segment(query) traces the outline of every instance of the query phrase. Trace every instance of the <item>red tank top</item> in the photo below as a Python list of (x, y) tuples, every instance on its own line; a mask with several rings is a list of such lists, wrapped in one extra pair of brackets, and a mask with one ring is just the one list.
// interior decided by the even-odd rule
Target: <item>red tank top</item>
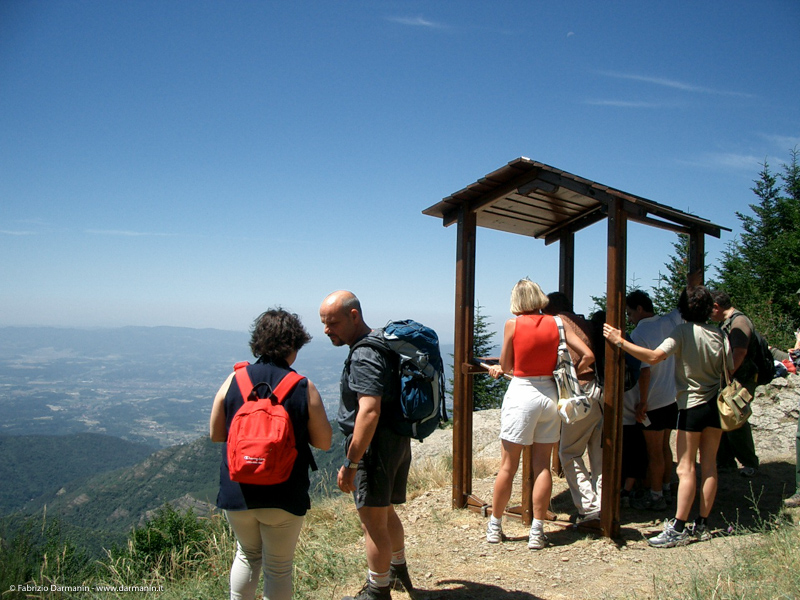
[(553, 317), (548, 315), (519, 315), (516, 319), (515, 330), (512, 341), (514, 352), (514, 375), (520, 377), (551, 376), (556, 365), (559, 340), (558, 328)]

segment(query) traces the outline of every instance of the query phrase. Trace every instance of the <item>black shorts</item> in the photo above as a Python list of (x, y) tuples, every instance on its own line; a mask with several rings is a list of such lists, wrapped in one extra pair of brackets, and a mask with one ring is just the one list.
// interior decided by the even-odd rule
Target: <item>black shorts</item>
[(631, 425), (623, 425), (623, 432), (621, 466), (621, 474), (623, 481), (627, 478), (644, 479), (647, 473), (648, 461), (648, 457), (646, 444), (643, 433), (643, 426), (639, 423)]
[(676, 428), (678, 417), (678, 410), (677, 403), (674, 402), (669, 405), (658, 409), (647, 411), (647, 415), (650, 420), (650, 425), (645, 427), (645, 431), (656, 431), (671, 430)]
[(678, 417), (677, 429), (682, 431), (693, 432), (701, 432), (706, 428), (710, 427), (717, 428), (721, 428), (719, 414), (716, 402), (716, 398), (713, 399), (701, 405), (689, 409), (679, 410)]
[(355, 479), (356, 490), (353, 494), (357, 510), (363, 507), (384, 507), (394, 504), (403, 504), (406, 500), (406, 488), (411, 459), (410, 438), (398, 435), (386, 427), (379, 426), (376, 430), (367, 452), (360, 462)]

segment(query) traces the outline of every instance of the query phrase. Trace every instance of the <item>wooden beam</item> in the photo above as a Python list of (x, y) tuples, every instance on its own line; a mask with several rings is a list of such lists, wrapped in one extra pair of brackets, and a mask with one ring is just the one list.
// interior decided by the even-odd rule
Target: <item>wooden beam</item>
[[(473, 348), (476, 236), (476, 214), (463, 205), (459, 211), (456, 256), (455, 338), (454, 357), (454, 365), (463, 365), (470, 362)], [(452, 501), (454, 508), (465, 508), (472, 491), (472, 452), (473, 378), (459, 369), (454, 369), (453, 388), (453, 478)]]
[[(504, 184), (485, 193), (469, 200), (468, 204), (472, 212), (479, 212), (497, 200), (517, 191), (522, 186), (536, 179), (536, 175), (538, 168), (528, 171)], [(442, 215), (444, 226), (448, 226), (458, 221), (459, 217), (459, 211), (455, 210)]]
[(606, 206), (600, 205), (571, 219), (563, 221), (551, 228), (539, 234), (537, 237), (545, 239), (545, 245), (549, 245), (556, 241), (560, 241), (563, 235), (574, 233), (606, 218)]
[[(606, 536), (618, 538), (620, 529), (620, 504), (623, 400), (624, 384), (624, 359), (622, 350), (606, 343), (605, 348), (604, 417), (603, 464), (603, 481), (601, 501), (601, 524)], [(625, 293), (627, 238), (627, 228), (626, 215), (621, 200), (615, 199), (609, 204), (608, 211), (607, 303), (606, 318), (608, 323), (624, 331), (625, 327)]]

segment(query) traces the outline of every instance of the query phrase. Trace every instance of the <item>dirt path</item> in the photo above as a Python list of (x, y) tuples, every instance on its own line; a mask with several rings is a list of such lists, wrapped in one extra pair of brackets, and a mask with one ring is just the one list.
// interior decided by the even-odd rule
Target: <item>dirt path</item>
[[(672, 549), (652, 549), (644, 538), (661, 530), (662, 520), (674, 515), (674, 504), (667, 511), (655, 512), (622, 509), (622, 539), (612, 541), (597, 535), (549, 523), (544, 526), (551, 545), (539, 552), (527, 550), (527, 530), (521, 522), (506, 519), (504, 528), (509, 540), (501, 544), (488, 544), (485, 539), (486, 518), (469, 510), (451, 510), (451, 490), (449, 485), (423, 492), (397, 510), (406, 527), (408, 559), (413, 578), (421, 592), (417, 598), (451, 600), (480, 599), (549, 600), (613, 598), (636, 592), (639, 598), (652, 596), (655, 581), (671, 580), (686, 583), (689, 565), (714, 566), (741, 545), (757, 542), (758, 536), (744, 530), (758, 527), (760, 520), (779, 511), (788, 486), (794, 481), (794, 458), (783, 449), (761, 448), (755, 437), (763, 465), (753, 479), (742, 478), (737, 472), (721, 474), (718, 494), (712, 517), (712, 526), (724, 529), (733, 526), (736, 535), (720, 535), (710, 541)], [(497, 441), (498, 417), (487, 412), (476, 414), (474, 443), (476, 462), (482, 463), (484, 476), (473, 480), (473, 494), (490, 502), (499, 445)], [(437, 436), (414, 448), (416, 464), (450, 450), (450, 432), (437, 432)], [(564, 479), (555, 477), (551, 509), (566, 521), (574, 510)], [(512, 503), (519, 502), (520, 485), (515, 485)], [(392, 597), (403, 599), (410, 597), (403, 592), (394, 592)]]

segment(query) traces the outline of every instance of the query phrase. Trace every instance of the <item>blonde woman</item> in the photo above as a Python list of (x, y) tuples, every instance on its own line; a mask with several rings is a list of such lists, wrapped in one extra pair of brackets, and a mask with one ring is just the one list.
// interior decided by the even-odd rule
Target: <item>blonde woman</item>
[[(492, 511), (487, 530), (487, 542), (498, 543), (503, 540), (502, 517), (511, 496), (513, 480), (518, 468), (522, 451), (525, 446), (533, 446), (533, 521), (529, 535), (528, 548), (538, 550), (546, 546), (543, 524), (549, 505), (552, 488), (550, 462), (553, 446), (559, 441), (561, 422), (557, 410), (558, 395), (553, 375), (558, 356), (559, 332), (554, 317), (542, 314), (541, 310), (548, 304), (548, 299), (538, 284), (526, 278), (518, 282), (512, 290), (510, 310), (516, 316), (505, 323), (500, 363), (490, 368), (489, 373), (494, 379), (506, 374), (513, 375), (502, 404), (500, 436), (501, 442), (501, 464), (494, 487)], [(578, 373), (594, 363), (594, 356), (586, 344), (568, 328), (564, 328), (568, 347), (579, 357)]]

